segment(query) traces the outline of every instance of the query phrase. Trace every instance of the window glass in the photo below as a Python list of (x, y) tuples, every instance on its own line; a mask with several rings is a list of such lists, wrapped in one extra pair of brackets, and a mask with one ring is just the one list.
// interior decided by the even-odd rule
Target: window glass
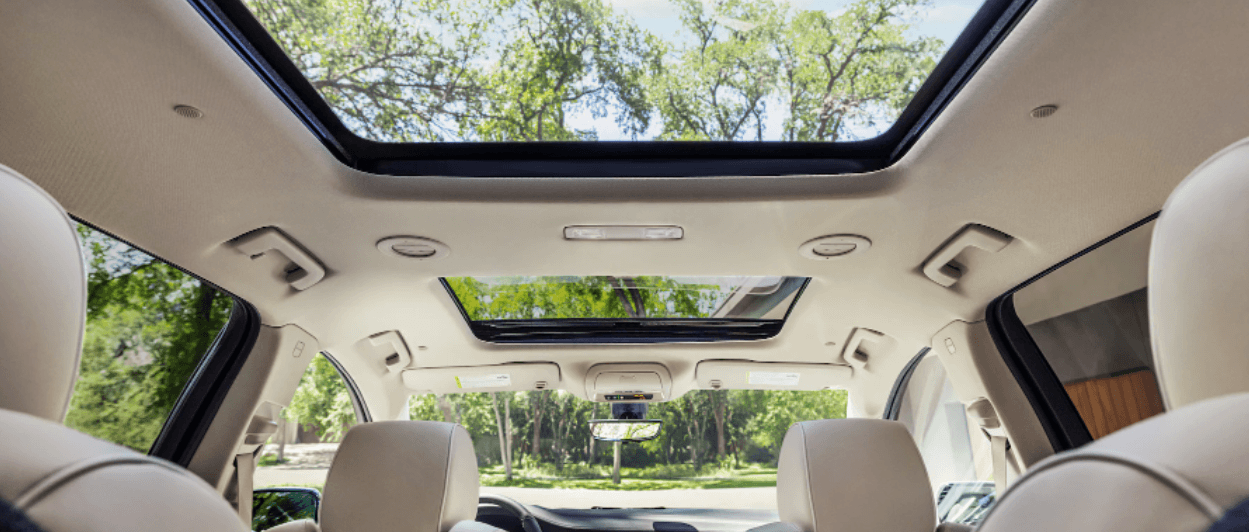
[(1096, 439), (1163, 411), (1162, 400), (1155, 376), (1149, 331), (1146, 284), (1149, 246), (1153, 223), (1149, 223), (1083, 256), (1016, 292), (1014, 298), (1016, 312), (1073, 403), (1092, 436)]
[(982, 4), (982, 0), (553, 0), (244, 0), (248, 8), (347, 127), (362, 137), (382, 142), (659, 140), (664, 141), (850, 141), (872, 138), (889, 129)]
[(716, 320), (749, 319), (783, 320), (809, 277), (728, 276), (712, 277), (622, 276), (548, 276), (544, 277), (504, 276), (500, 277), (452, 277), (443, 279), (471, 321), (510, 320), (609, 319), (641, 318), (649, 320), (664, 319), (712, 319)]
[(333, 362), (323, 354), (317, 354), (309, 364), (290, 403), (283, 411), (278, 430), (261, 452), (254, 478), (255, 488), (278, 487), (308, 487), (320, 490), (324, 485), (329, 466), (346, 431), (359, 422), (358, 414), (346, 381)]
[(730, 341), (767, 339), (779, 334), (791, 309), (809, 280), (805, 277), (757, 276), (701, 276), (691, 277), (645, 276), (501, 276), (493, 277), (442, 277), (442, 282), (458, 304), (472, 332), (480, 340), (503, 343), (571, 343)]
[(995, 495), (990, 440), (967, 415), (965, 407), (955, 395), (953, 386), (936, 354), (927, 354), (915, 368), (902, 392), (897, 420), (908, 427), (918, 446), (938, 501), (938, 517), (943, 521), (967, 524), (977, 524), (991, 506)]
[(151, 447), (196, 367), (228, 320), (233, 302), (231, 298), (189, 275), (126, 244), (83, 225), (76, 226), (84, 252), (88, 278), (87, 321), (80, 369), (65, 425), (86, 433), (145, 453)]
[[(615, 482), (614, 443), (592, 439), (589, 420), (611, 418), (611, 404), (587, 401), (561, 390), (523, 392), (482, 392), (439, 395), (419, 394), (408, 399), (410, 419), (455, 422), (465, 427), (473, 439), (483, 493), (501, 494), (522, 502), (552, 508), (696, 508), (752, 510), (740, 518), (760, 524), (775, 520), (777, 458), (786, 430), (797, 421), (846, 417), (846, 391), (695, 390), (668, 402), (650, 404), (644, 417), (664, 422), (655, 440), (620, 445), (619, 483)], [(256, 486), (303, 486), (321, 489), (341, 433), (353, 423), (350, 406), (333, 373), (311, 367), (298, 393), (320, 413), (310, 424), (295, 404), (287, 410), (289, 418), (299, 418), (298, 443), (293, 438), (285, 447), (286, 464), (276, 465), (278, 444), (271, 441), (256, 475)]]

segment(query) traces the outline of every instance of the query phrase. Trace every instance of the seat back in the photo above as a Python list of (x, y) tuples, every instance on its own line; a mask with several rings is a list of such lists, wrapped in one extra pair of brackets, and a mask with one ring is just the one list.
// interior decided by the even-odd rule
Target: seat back
[(1249, 526), (1249, 393), (1249, 281), (1249, 138), (1224, 149), (1197, 168), (1174, 190), (1156, 224), (1149, 264), (1149, 308), (1153, 351), (1161, 390), (1170, 411), (1128, 427), (1085, 446), (1038, 463), (1007, 492), (981, 525), (983, 531), (1205, 531), (1229, 525)]
[(778, 511), (781, 522), (795, 526), (802, 532), (853, 532), (876, 531), (905, 532), (932, 532), (936, 526), (936, 511), (931, 485), (919, 451), (907, 429), (896, 421), (869, 419), (833, 419), (795, 423), (784, 438), (778, 463), (777, 485)]
[(86, 292), (84, 266), (75, 230), (64, 210), (44, 191), (7, 167), (0, 166), (0, 279), (0, 307), (6, 310), (0, 325), (0, 355), (5, 369), (0, 374), (0, 496), (0, 527), (36, 526), (45, 532), (245, 531), (233, 509), (203, 480), (177, 466), (77, 432), (62, 426), (78, 371), (84, 328)]
[(376, 532), (447, 532), (458, 523), (475, 520), (479, 494), (479, 477), (475, 453), (470, 436), (462, 426), (450, 423), (426, 421), (386, 421), (356, 425), (349, 430), (339, 447), (327, 476), (320, 523), (324, 532), (350, 532), (358, 529)]

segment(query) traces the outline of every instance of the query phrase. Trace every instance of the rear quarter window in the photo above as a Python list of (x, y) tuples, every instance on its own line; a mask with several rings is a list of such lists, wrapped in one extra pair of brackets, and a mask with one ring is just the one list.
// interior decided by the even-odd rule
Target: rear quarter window
[(233, 298), (188, 274), (125, 243), (84, 225), (77, 226), (88, 274), (88, 293), (86, 329), (81, 364), (65, 425), (96, 437), (145, 452), (152, 446), (179, 397), (206, 352), (229, 319)]

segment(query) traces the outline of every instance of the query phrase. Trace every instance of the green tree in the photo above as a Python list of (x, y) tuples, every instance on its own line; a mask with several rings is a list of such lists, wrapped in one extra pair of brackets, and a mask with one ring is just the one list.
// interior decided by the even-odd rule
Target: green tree
[(587, 317), (610, 318), (679, 318), (711, 317), (729, 295), (718, 286), (689, 283), (671, 277), (651, 276), (623, 277), (588, 276), (583, 277), (519, 277), (489, 284), (473, 277), (455, 277), (445, 279), (471, 320), (583, 318)]
[(228, 319), (233, 300), (183, 272), (113, 238), (81, 225), (77, 229), (82, 243), (88, 275), (87, 322), (80, 373), (65, 424), (80, 431), (145, 452), (155, 440), (196, 366)]
[(492, 32), (501, 36), (516, 36), (497, 51), (498, 59), (484, 79), (490, 97), (483, 101), (484, 111), (478, 119), (461, 121), (461, 137), (496, 141), (596, 140), (596, 131), (571, 129), (565, 120), (572, 109), (585, 109), (598, 118), (614, 114), (617, 124), (634, 135), (644, 132), (649, 123), (649, 112), (644, 88), (647, 77), (660, 68), (660, 41), (617, 14), (601, 0), (496, 0), (496, 20), (511, 21)]
[(855, 130), (876, 131), (877, 126), (890, 123), (910, 101), (936, 63), (944, 47), (942, 41), (932, 38), (909, 39), (904, 35), (910, 26), (903, 20), (906, 16), (929, 4), (929, 0), (859, 0), (835, 16), (821, 10), (798, 12), (781, 33), (776, 46), (782, 65), (780, 93), (788, 107), (782, 139), (793, 141), (832, 141), (853, 139)]
[(746, 430), (755, 444), (772, 450), (774, 456), (778, 453), (786, 432), (795, 422), (823, 419), (846, 418), (847, 392), (843, 390), (833, 390), (816, 392), (747, 390), (741, 392), (743, 408), (751, 414), (744, 419)]
[(696, 0), (673, 0), (680, 10), (683, 27), (690, 37), (683, 46), (675, 47), (668, 55), (669, 68), (652, 80), (653, 104), (662, 118), (662, 131), (659, 138), (665, 140), (763, 140), (765, 115), (768, 97), (774, 93), (780, 61), (774, 52), (775, 44), (783, 28), (787, 4), (764, 0), (722, 0), (711, 2)]
[(357, 422), (356, 413), (345, 382), (332, 363), (319, 353), (309, 365), (302, 377), (290, 404), (284, 411), (284, 416), (289, 420), (298, 424), (312, 427), (322, 441), (339, 441), (348, 429)]
[(247, 4), (335, 112), (353, 128), (375, 139), (395, 142), (455, 140), (460, 134), (458, 120), (476, 113), (476, 103), (488, 93), (472, 61), (486, 52), (486, 26), (492, 18), (491, 9), (476, 2), (447, 0), (247, 0)]

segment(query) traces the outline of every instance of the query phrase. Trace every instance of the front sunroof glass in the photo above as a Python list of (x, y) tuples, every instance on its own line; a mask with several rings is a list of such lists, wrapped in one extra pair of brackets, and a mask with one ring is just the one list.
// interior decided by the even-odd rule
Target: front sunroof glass
[(724, 321), (729, 320), (783, 320), (808, 278), (801, 277), (729, 276), (720, 277), (602, 276), (573, 277), (569, 276), (534, 277), (510, 276), (506, 277), (451, 277), (443, 279), (470, 321), (481, 322), (504, 320), (608, 320), (619, 319)]
[(615, 141), (847, 141), (873, 138), (889, 128), (982, 3), (975, 0), (243, 0), (246, 5), (347, 127), (361, 137), (382, 142)]

